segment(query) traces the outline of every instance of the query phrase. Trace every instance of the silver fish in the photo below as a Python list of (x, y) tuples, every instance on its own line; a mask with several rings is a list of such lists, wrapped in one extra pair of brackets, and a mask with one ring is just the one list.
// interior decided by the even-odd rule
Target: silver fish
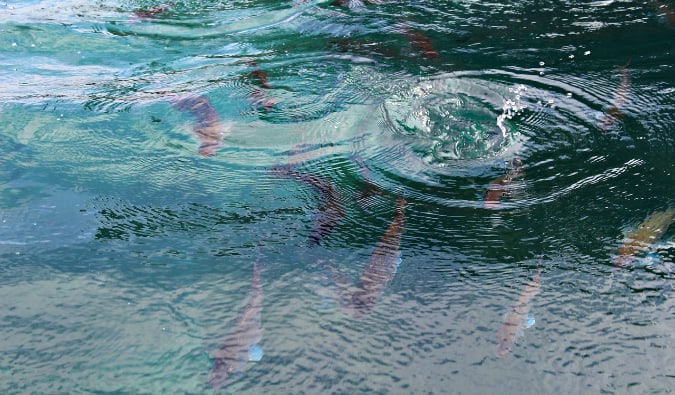
[(518, 336), (527, 324), (527, 320), (530, 309), (530, 301), (538, 294), (540, 287), (540, 282), (539, 271), (538, 269), (530, 283), (527, 284), (520, 295), (517, 302), (507, 314), (502, 324), (497, 333), (497, 339), (498, 343), (496, 351), (496, 356), (500, 358), (505, 357), (510, 351)]
[(250, 298), (242, 314), (238, 317), (235, 327), (230, 333), (220, 347), (212, 353), (214, 364), (209, 375), (209, 383), (215, 390), (227, 386), (232, 379), (232, 375), (241, 372), (250, 366), (250, 362), (257, 362), (262, 358), (263, 354), (259, 344), (262, 339), (262, 313), (263, 289), (260, 283), (260, 274), (263, 268), (259, 251), (258, 257), (254, 265), (250, 291)]

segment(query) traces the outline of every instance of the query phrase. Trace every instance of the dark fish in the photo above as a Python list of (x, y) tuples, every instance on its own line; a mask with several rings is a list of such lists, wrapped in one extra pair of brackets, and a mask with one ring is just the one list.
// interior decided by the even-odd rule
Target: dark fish
[(509, 189), (511, 182), (522, 174), (522, 162), (518, 159), (514, 159), (512, 163), (512, 168), (504, 175), (490, 182), (488, 188), (485, 192), (483, 198), (483, 207), (492, 209), (498, 207), (502, 197), (509, 196)]
[(425, 59), (429, 60), (434, 59), (439, 57), (439, 53), (435, 49), (432, 44), (431, 39), (422, 33), (418, 31), (413, 29), (406, 25), (404, 28), (404, 36), (413, 48), (421, 54)]
[(197, 138), (201, 144), (199, 150), (199, 154), (203, 156), (211, 156), (222, 146), (222, 140), (228, 132), (225, 128), (216, 110), (205, 96), (201, 95), (185, 96), (172, 100), (172, 106), (178, 110), (190, 112), (196, 119), (197, 123), (193, 129), (193, 133)]
[(231, 382), (233, 374), (240, 373), (250, 366), (250, 362), (257, 362), (262, 358), (263, 354), (259, 344), (262, 339), (262, 313), (263, 289), (260, 283), (260, 275), (263, 267), (259, 250), (257, 259), (254, 265), (250, 291), (250, 298), (242, 314), (238, 317), (235, 327), (216, 351), (212, 352), (214, 363), (209, 375), (209, 384), (216, 390), (226, 386)]
[(406, 201), (403, 197), (399, 197), (394, 217), (392, 221), (372, 253), (368, 264), (362, 271), (355, 290), (350, 297), (345, 298), (347, 303), (343, 306), (348, 313), (355, 317), (359, 317), (368, 313), (374, 308), (377, 299), (389, 282), (393, 279), (400, 262), (400, 248), (401, 236), (404, 230), (404, 213)]
[(382, 196), (384, 192), (381, 187), (374, 182), (370, 173), (370, 171), (364, 160), (357, 154), (352, 154), (350, 158), (355, 165), (357, 165), (360, 174), (365, 184), (365, 188), (361, 189), (360, 191), (356, 192), (354, 198), (363, 211), (370, 211), (370, 208), (374, 205), (373, 198), (377, 196)]
[(618, 253), (614, 258), (614, 265), (618, 267), (625, 267), (630, 265), (636, 257), (636, 254), (644, 253), (648, 251), (655, 241), (657, 241), (668, 229), (675, 220), (675, 209), (670, 208), (663, 211), (655, 212), (646, 217), (643, 222), (639, 224), (636, 230), (624, 236), (626, 241), (618, 248)]
[(345, 210), (342, 201), (342, 197), (340, 193), (330, 181), (316, 175), (299, 173), (289, 166), (278, 166), (272, 169), (272, 173), (293, 178), (312, 188), (318, 196), (319, 201), (319, 205), (312, 215), (313, 228), (306, 244), (311, 247), (321, 244), (324, 239), (333, 232), (333, 231), (345, 216)]
[(498, 343), (496, 351), (496, 356), (500, 358), (505, 357), (510, 351), (518, 336), (527, 324), (530, 307), (530, 301), (539, 293), (540, 285), (539, 271), (538, 269), (530, 283), (527, 284), (520, 295), (517, 302), (507, 314), (502, 325), (497, 332), (497, 339)]
[(157, 6), (145, 9), (138, 10), (133, 13), (131, 20), (142, 21), (148, 20), (169, 10), (170, 10), (173, 5), (172, 3), (164, 3)]
[(250, 61), (250, 65), (257, 68), (249, 73), (249, 77), (256, 86), (254, 87), (253, 91), (249, 94), (249, 98), (254, 106), (259, 108), (260, 107), (267, 111), (271, 110), (276, 105), (276, 101), (266, 95), (265, 90), (270, 89), (267, 73), (259, 68), (257, 66), (256, 62)]
[(610, 129), (617, 121), (623, 117), (622, 109), (626, 104), (630, 87), (630, 77), (628, 67), (630, 64), (630, 58), (625, 65), (621, 67), (621, 79), (619, 88), (615, 91), (611, 106), (604, 112), (599, 122), (599, 126), (603, 133)]

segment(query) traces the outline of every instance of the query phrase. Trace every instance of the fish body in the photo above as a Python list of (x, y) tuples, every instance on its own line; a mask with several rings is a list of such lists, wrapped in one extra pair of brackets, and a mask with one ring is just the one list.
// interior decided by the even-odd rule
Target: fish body
[(145, 21), (155, 17), (164, 13), (172, 8), (172, 3), (162, 3), (160, 5), (145, 9), (142, 9), (135, 11), (130, 19), (132, 21)]
[(318, 196), (320, 204), (312, 214), (312, 219), (313, 227), (310, 235), (307, 241), (309, 247), (320, 245), (327, 236), (329, 236), (345, 216), (345, 210), (340, 193), (330, 181), (321, 177), (316, 175), (300, 173), (287, 166), (286, 167), (278, 166), (271, 170), (275, 173), (293, 178), (312, 188)]
[(612, 104), (603, 114), (599, 122), (599, 126), (603, 133), (610, 129), (617, 121), (623, 117), (622, 109), (626, 105), (630, 88), (630, 76), (628, 68), (630, 64), (630, 59), (620, 70), (621, 76), (620, 84), (613, 97)]
[(409, 27), (410, 26), (405, 26), (404, 29), (403, 34), (406, 39), (410, 44), (412, 48), (419, 52), (426, 60), (434, 59), (439, 57), (439, 54), (433, 46), (431, 39), (422, 33)]
[(650, 248), (668, 229), (675, 220), (675, 209), (670, 208), (663, 211), (655, 212), (646, 217), (644, 221), (638, 225), (636, 230), (626, 235), (624, 243), (617, 249), (617, 254), (614, 258), (614, 264), (618, 267), (625, 267), (630, 265), (636, 257), (636, 254), (646, 253)]
[(493, 209), (498, 207), (502, 197), (508, 196), (509, 194), (510, 185), (514, 179), (520, 177), (522, 173), (522, 163), (519, 159), (515, 159), (512, 164), (512, 168), (504, 175), (490, 182), (488, 187), (483, 196), (483, 207)]
[(197, 123), (193, 129), (193, 133), (197, 138), (201, 144), (199, 148), (199, 154), (203, 156), (212, 156), (222, 145), (222, 140), (226, 133), (225, 128), (216, 109), (211, 104), (207, 97), (200, 95), (191, 95), (177, 98), (172, 101), (172, 106), (181, 111), (188, 112), (197, 119)]
[(232, 379), (232, 375), (243, 371), (250, 363), (259, 361), (262, 357), (262, 350), (259, 345), (262, 339), (262, 315), (263, 289), (259, 279), (262, 268), (260, 254), (254, 265), (249, 300), (243, 312), (238, 318), (235, 326), (222, 344), (212, 355), (214, 363), (209, 375), (209, 385), (217, 390), (228, 385)]
[(530, 282), (526, 285), (519, 297), (517, 302), (506, 315), (505, 319), (497, 333), (497, 339), (498, 343), (496, 351), (496, 356), (500, 358), (505, 357), (510, 351), (518, 336), (527, 324), (529, 312), (531, 307), (530, 302), (538, 293), (540, 289), (540, 282), (539, 271), (537, 271)]
[(276, 105), (276, 101), (266, 95), (265, 91), (271, 88), (268, 81), (268, 77), (266, 72), (259, 68), (257, 68), (257, 63), (251, 60), (250, 65), (256, 67), (254, 70), (249, 73), (250, 80), (256, 85), (253, 90), (249, 94), (249, 98), (252, 104), (256, 107), (261, 107), (267, 111), (271, 110)]
[(403, 197), (399, 197), (395, 214), (392, 221), (372, 253), (368, 263), (362, 271), (355, 290), (347, 300), (345, 308), (352, 316), (357, 317), (363, 316), (373, 309), (379, 296), (389, 282), (393, 279), (400, 262), (400, 248), (401, 236), (404, 230), (404, 212), (406, 201)]

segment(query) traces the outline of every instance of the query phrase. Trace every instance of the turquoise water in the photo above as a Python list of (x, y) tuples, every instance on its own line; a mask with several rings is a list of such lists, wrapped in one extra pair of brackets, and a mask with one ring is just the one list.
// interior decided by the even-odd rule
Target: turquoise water
[[(0, 393), (213, 393), (209, 380), (220, 347), (252, 310), (253, 264), (260, 261), (261, 316), (258, 323), (264, 355), (258, 362), (238, 361), (240, 369), (218, 392), (290, 394), (457, 394), (670, 393), (675, 386), (674, 226), (666, 219), (675, 207), (675, 5), (671, 2), (516, 2), (509, 4), (467, 1), (358, 2), (178, 1), (52, 1), (0, 2)], [(662, 219), (643, 241), (635, 230), (654, 223), (648, 219)], [(631, 264), (617, 268), (616, 257), (623, 254)], [(356, 297), (372, 289), (374, 299)], [(487, 190), (500, 199), (484, 201)], [(645, 242), (632, 249), (630, 238)]]

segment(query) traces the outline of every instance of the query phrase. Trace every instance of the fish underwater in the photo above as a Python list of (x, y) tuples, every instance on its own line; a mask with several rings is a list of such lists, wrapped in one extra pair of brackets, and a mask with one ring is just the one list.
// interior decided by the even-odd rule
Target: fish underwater
[(675, 220), (675, 209), (669, 208), (663, 211), (655, 212), (646, 217), (643, 222), (638, 225), (637, 229), (625, 235), (623, 244), (618, 248), (617, 253), (613, 258), (614, 265), (617, 267), (625, 267), (629, 266), (636, 260), (639, 255), (647, 253), (656, 241), (662, 237)]
[(488, 187), (483, 196), (483, 207), (486, 208), (493, 209), (498, 207), (502, 197), (508, 196), (511, 182), (522, 175), (522, 162), (518, 159), (514, 159), (512, 163), (512, 168), (504, 175), (490, 182)]
[(620, 71), (621, 73), (621, 79), (620, 84), (614, 95), (611, 106), (604, 112), (599, 121), (599, 126), (602, 132), (605, 133), (616, 124), (615, 123), (623, 117), (623, 113), (622, 111), (626, 104), (628, 99), (628, 95), (630, 88), (630, 76), (628, 68), (631, 62), (630, 58), (625, 65), (621, 67)]
[(529, 322), (530, 302), (538, 293), (540, 289), (540, 273), (537, 269), (532, 279), (525, 287), (519, 297), (517, 302), (510, 310), (507, 314), (501, 326), (497, 332), (497, 342), (496, 357), (503, 358), (510, 352), (518, 337), (526, 327), (528, 327)]
[(401, 260), (400, 255), (400, 248), (401, 236), (404, 230), (404, 213), (406, 201), (403, 197), (399, 197), (394, 217), (387, 229), (372, 253), (368, 263), (361, 273), (356, 288), (352, 294), (347, 293), (344, 281), (337, 281), (341, 292), (342, 308), (353, 317), (358, 318), (368, 313), (375, 307), (377, 299), (387, 285), (394, 277)]
[(341, 193), (335, 187), (330, 181), (321, 177), (316, 175), (300, 173), (294, 170), (293, 166), (276, 166), (270, 170), (275, 174), (293, 178), (312, 188), (318, 196), (319, 201), (319, 205), (312, 214), (312, 219), (313, 227), (307, 242), (307, 247), (313, 247), (321, 244), (326, 237), (329, 236), (345, 216), (345, 210)]
[(162, 4), (152, 7), (144, 9), (140, 9), (134, 12), (130, 18), (130, 22), (143, 21), (147, 21), (170, 10), (174, 5), (171, 3), (162, 3)]
[(403, 35), (409, 43), (413, 49), (417, 52), (426, 60), (430, 60), (435, 59), (439, 57), (439, 53), (433, 46), (431, 39), (422, 33), (409, 27), (410, 26), (406, 25), (403, 31)]
[(254, 61), (249, 61), (248, 65), (255, 67), (255, 69), (249, 73), (248, 77), (254, 85), (253, 89), (249, 94), (249, 99), (254, 107), (261, 108), (266, 111), (272, 110), (276, 104), (276, 100), (267, 96), (265, 90), (271, 89), (271, 86), (269, 85), (267, 73), (258, 67), (257, 63)]
[(259, 344), (262, 339), (262, 315), (263, 289), (259, 279), (263, 268), (261, 256), (259, 249), (257, 258), (254, 264), (250, 290), (250, 298), (243, 312), (238, 318), (235, 326), (220, 347), (211, 353), (214, 363), (209, 375), (209, 384), (213, 389), (217, 390), (226, 386), (231, 382), (232, 376), (243, 371), (250, 366), (250, 362), (259, 362), (263, 356), (263, 352)]
[(199, 148), (199, 154), (203, 156), (212, 156), (222, 145), (222, 140), (226, 135), (228, 131), (223, 124), (216, 110), (205, 95), (189, 95), (176, 98), (171, 101), (172, 106), (178, 110), (191, 113), (196, 119), (197, 123), (193, 129), (193, 133), (197, 138), (201, 144)]

